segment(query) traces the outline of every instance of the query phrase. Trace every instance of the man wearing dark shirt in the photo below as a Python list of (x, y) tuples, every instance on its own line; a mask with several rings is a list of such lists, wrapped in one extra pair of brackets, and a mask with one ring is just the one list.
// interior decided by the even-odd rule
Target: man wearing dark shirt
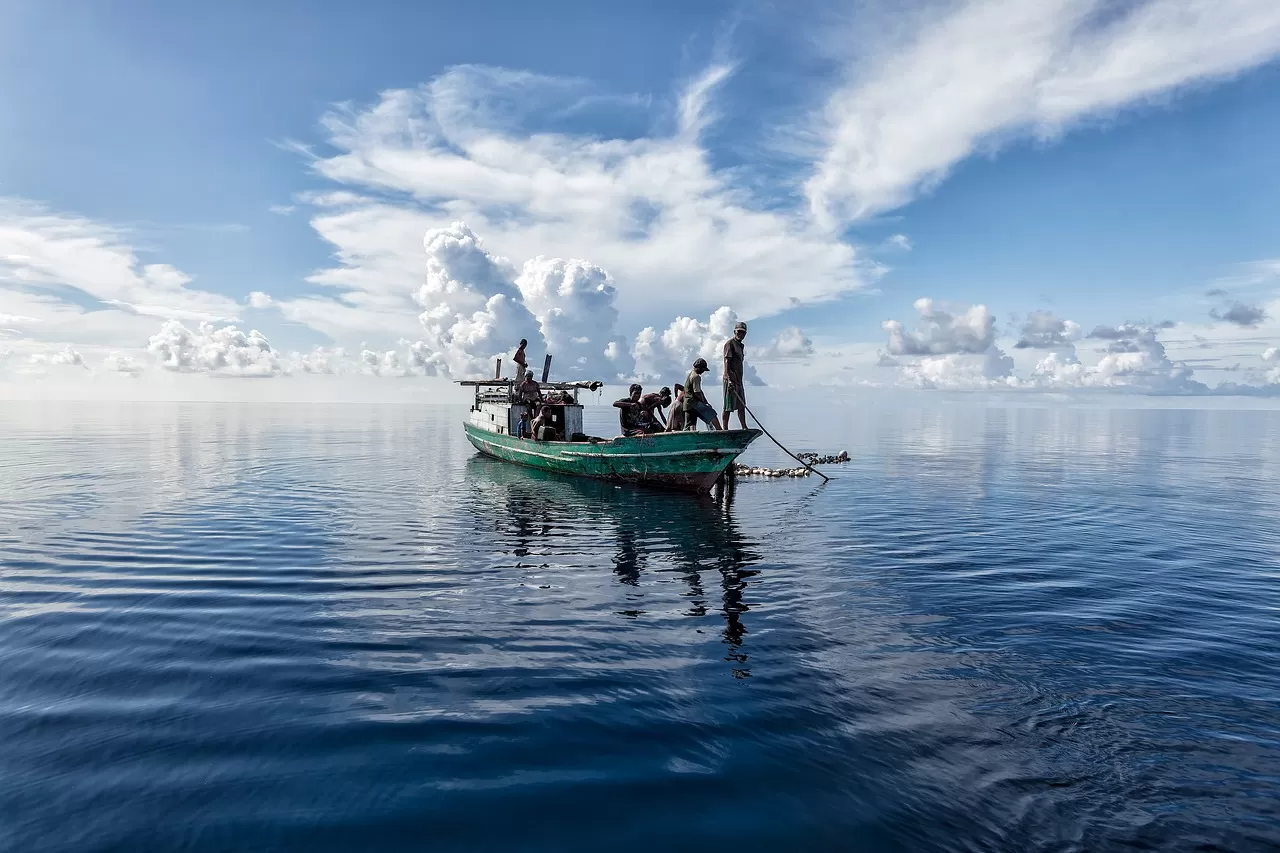
[(743, 343), (748, 329), (744, 322), (738, 322), (735, 326), (733, 337), (726, 341), (723, 347), (723, 357), (724, 367), (722, 376), (723, 386), (723, 401), (722, 419), (724, 428), (728, 429), (730, 412), (736, 411), (742, 429), (747, 430), (745, 404), (745, 387), (743, 382), (745, 349)]
[(629, 389), (629, 396), (615, 402), (613, 406), (620, 409), (619, 417), (621, 436), (631, 436), (645, 433), (641, 424), (641, 408), (642, 386), (638, 384), (632, 384)]

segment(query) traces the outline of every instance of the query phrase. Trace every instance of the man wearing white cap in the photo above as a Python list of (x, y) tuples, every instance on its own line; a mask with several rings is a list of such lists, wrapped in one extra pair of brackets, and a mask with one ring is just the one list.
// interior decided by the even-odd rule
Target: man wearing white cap
[(733, 337), (726, 341), (723, 347), (723, 404), (722, 421), (724, 428), (728, 429), (730, 411), (736, 411), (742, 429), (747, 429), (746, 416), (745, 386), (743, 381), (745, 352), (744, 341), (747, 331), (747, 326), (743, 321), (735, 324)]

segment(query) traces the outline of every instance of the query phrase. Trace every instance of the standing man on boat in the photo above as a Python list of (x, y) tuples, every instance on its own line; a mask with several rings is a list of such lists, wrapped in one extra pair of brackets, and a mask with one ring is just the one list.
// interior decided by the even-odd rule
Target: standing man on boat
[(517, 384), (522, 380), (527, 372), (527, 362), (525, 350), (528, 343), (527, 339), (521, 339), (517, 349), (512, 357), (512, 361), (517, 365), (517, 370), (515, 381)]
[(675, 393), (674, 404), (667, 425), (667, 431), (671, 432), (678, 431), (683, 431), (685, 427), (685, 421), (683, 399), (684, 401), (684, 389), (683, 385), (679, 383), (674, 383)]
[(736, 411), (742, 429), (747, 429), (746, 416), (745, 386), (743, 380), (745, 351), (744, 342), (747, 332), (747, 326), (744, 321), (735, 324), (733, 337), (727, 340), (723, 346), (723, 361), (724, 365), (722, 377), (723, 387), (723, 428), (728, 429), (730, 412)]
[(709, 403), (702, 389), (702, 375), (710, 369), (704, 358), (696, 358), (684, 384), (685, 431), (696, 431), (698, 420), (702, 420), (713, 430), (721, 431), (722, 427), (714, 409)]

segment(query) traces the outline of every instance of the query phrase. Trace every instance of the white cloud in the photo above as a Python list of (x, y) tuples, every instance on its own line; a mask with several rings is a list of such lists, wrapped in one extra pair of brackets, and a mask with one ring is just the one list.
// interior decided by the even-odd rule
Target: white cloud
[(1070, 320), (1060, 319), (1050, 312), (1039, 310), (1032, 312), (1022, 326), (1019, 339), (1014, 347), (1019, 348), (1047, 349), (1066, 346), (1081, 338), (1082, 329), (1078, 324)]
[(274, 301), (269, 294), (259, 291), (253, 291), (249, 294), (248, 303), (252, 308), (261, 310), (269, 308), (274, 305)]
[(951, 313), (939, 311), (928, 298), (915, 302), (923, 323), (915, 333), (907, 332), (899, 321), (886, 321), (883, 325), (889, 333), (889, 352), (902, 357), (897, 364), (903, 381), (920, 388), (963, 389), (1008, 388), (1026, 390), (1124, 390), (1148, 394), (1181, 394), (1240, 393), (1243, 386), (1228, 384), (1216, 390), (1193, 378), (1193, 368), (1170, 358), (1158, 336), (1169, 324), (1098, 326), (1089, 337), (1109, 342), (1092, 365), (1083, 362), (1073, 342), (1080, 338), (1080, 325), (1044, 311), (1033, 312), (1021, 329), (1016, 348), (1052, 350), (1036, 362), (1029, 375), (1017, 376), (1013, 359), (1006, 355), (995, 342), (994, 321), (985, 306), (971, 306)]
[(8, 314), (15, 303), (24, 309), (12, 312), (26, 318), (25, 322), (45, 321), (41, 333), (56, 334), (74, 325), (93, 332), (102, 329), (102, 319), (125, 328), (130, 324), (122, 314), (184, 319), (235, 318), (238, 308), (234, 301), (219, 295), (189, 288), (191, 277), (167, 263), (142, 264), (122, 231), (78, 216), (54, 213), (27, 202), (0, 199), (0, 305)]
[(953, 352), (943, 355), (925, 356), (902, 366), (902, 373), (909, 383), (922, 388), (953, 390), (967, 390), (1000, 386), (1016, 387), (1019, 381), (1012, 375), (1013, 361), (998, 348), (993, 346), (981, 353), (963, 352)]
[(327, 347), (315, 346), (310, 352), (304, 353), (296, 351), (289, 353), (288, 360), (291, 370), (307, 374), (330, 375), (337, 375), (352, 372), (350, 368), (350, 357), (343, 347)]
[(761, 361), (796, 359), (805, 359), (813, 356), (815, 352), (814, 344), (798, 326), (788, 326), (783, 329), (765, 346), (757, 350), (755, 357)]
[(1085, 119), (1147, 102), (1190, 85), (1226, 78), (1280, 55), (1280, 5), (1271, 0), (1143, 0), (1121, 5), (1095, 0), (958, 0), (928, 6), (912, 15), (898, 10), (893, 26), (858, 26), (875, 38), (858, 40), (846, 72), (846, 82), (829, 98), (816, 130), (825, 148), (805, 188), (814, 217), (830, 226), (899, 207), (944, 179), (952, 166), (984, 148), (991, 149), (1020, 135), (1054, 136)]
[(255, 329), (245, 333), (234, 326), (215, 327), (210, 323), (201, 323), (194, 332), (177, 320), (167, 321), (148, 342), (147, 350), (165, 370), (183, 373), (203, 373), (231, 377), (269, 377), (279, 375), (283, 369), (278, 355), (264, 336)]
[(883, 248), (898, 251), (911, 251), (913, 247), (912, 241), (905, 234), (893, 234), (883, 242)]
[(540, 339), (539, 323), (522, 301), (510, 262), (487, 251), (478, 237), (464, 223), (458, 222), (448, 227), (428, 231), (423, 239), (426, 256), (426, 280), (413, 298), (422, 309), (419, 320), (423, 328), (425, 349), (439, 358), (431, 363), (439, 365), (445, 374), (459, 379), (491, 375), (491, 366), (496, 358), (515, 348), (520, 339), (532, 342)]
[(537, 319), (548, 351), (554, 355), (553, 368), (554, 374), (565, 379), (582, 378), (629, 378), (635, 364), (625, 357), (627, 344), (617, 334), (618, 311), (614, 306), (617, 292), (611, 277), (604, 269), (582, 260), (567, 260), (539, 256), (525, 262), (516, 283), (525, 305)]
[(29, 363), (35, 365), (47, 365), (77, 367), (88, 369), (83, 356), (80, 352), (69, 345), (59, 351), (41, 352), (33, 354), (28, 358)]
[(143, 369), (134, 358), (117, 353), (113, 353), (103, 359), (103, 368), (109, 372), (121, 373), (133, 377), (137, 377), (142, 373)]
[[(681, 383), (697, 357), (707, 359), (713, 377), (719, 377), (723, 344), (732, 336), (733, 326), (738, 320), (737, 314), (725, 305), (714, 311), (706, 323), (684, 316), (677, 317), (661, 334), (653, 327), (647, 327), (641, 331), (634, 342), (632, 354), (635, 360), (637, 377), (652, 381), (663, 381), (675, 375)], [(748, 354), (743, 377), (748, 384), (763, 384)]]
[(1265, 381), (1270, 384), (1280, 384), (1280, 348), (1274, 347), (1269, 347), (1262, 353), (1261, 357), (1264, 363), (1275, 366), (1268, 371), (1265, 377)]
[(994, 344), (994, 317), (985, 305), (963, 306), (954, 313), (939, 306), (932, 299), (926, 297), (915, 300), (914, 307), (921, 317), (916, 332), (909, 332), (899, 320), (887, 320), (881, 325), (889, 333), (888, 350), (892, 355), (913, 355), (983, 353)]

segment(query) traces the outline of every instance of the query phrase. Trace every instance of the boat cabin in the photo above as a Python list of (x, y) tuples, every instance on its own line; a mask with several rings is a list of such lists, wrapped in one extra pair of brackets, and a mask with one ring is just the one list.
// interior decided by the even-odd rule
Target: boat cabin
[[(530, 409), (526, 404), (514, 401), (514, 381), (505, 379), (461, 381), (460, 385), (474, 387), (474, 400), (468, 415), (468, 423), (477, 430), (516, 437), (521, 414)], [(599, 382), (540, 383), (543, 396), (560, 398), (562, 402), (547, 402), (551, 410), (551, 425), (555, 428), (559, 441), (586, 441), (583, 431), (583, 408), (579, 400), (581, 390), (594, 390), (603, 384)], [(536, 406), (530, 414), (531, 422), (539, 414)]]

